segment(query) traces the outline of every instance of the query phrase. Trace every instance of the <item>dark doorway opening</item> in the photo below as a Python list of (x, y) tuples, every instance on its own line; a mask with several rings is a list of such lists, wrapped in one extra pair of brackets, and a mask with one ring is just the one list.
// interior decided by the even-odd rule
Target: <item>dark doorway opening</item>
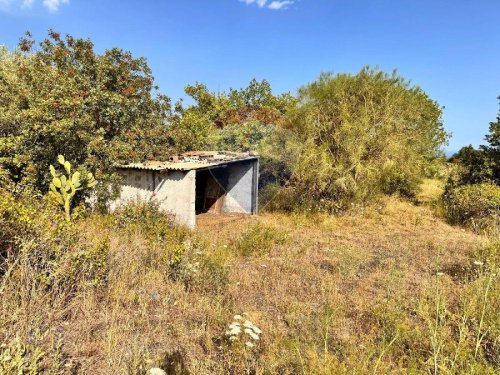
[(225, 168), (214, 168), (216, 169), (197, 171), (196, 174), (196, 197), (195, 206), (196, 214), (207, 213), (221, 214), (223, 208), (224, 200), (226, 194), (227, 178), (227, 173)]

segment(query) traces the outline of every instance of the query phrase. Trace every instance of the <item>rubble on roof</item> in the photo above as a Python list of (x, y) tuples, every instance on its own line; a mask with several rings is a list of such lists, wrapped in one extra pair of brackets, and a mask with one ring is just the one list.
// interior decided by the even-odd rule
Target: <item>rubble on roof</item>
[(225, 164), (239, 161), (250, 160), (258, 158), (258, 154), (255, 152), (240, 152), (218, 151), (191, 151), (180, 154), (171, 156), (168, 161), (155, 161), (153, 160), (142, 163), (138, 163), (118, 166), (119, 168), (155, 170), (159, 171), (164, 170), (189, 170), (200, 169), (210, 167), (214, 167)]
[(168, 161), (175, 162), (206, 162), (225, 161), (243, 159), (247, 158), (250, 156), (257, 156), (257, 153), (253, 152), (247, 152), (243, 153), (224, 151), (191, 151), (180, 154), (171, 156)]

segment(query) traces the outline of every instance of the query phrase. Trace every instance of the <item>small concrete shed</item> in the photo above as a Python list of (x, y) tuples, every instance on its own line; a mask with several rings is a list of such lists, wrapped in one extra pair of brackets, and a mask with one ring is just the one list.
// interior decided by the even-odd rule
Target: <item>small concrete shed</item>
[(256, 153), (238, 153), (219, 151), (195, 151), (173, 156), (167, 162), (153, 161), (137, 164), (122, 165), (117, 167), (122, 179), (120, 197), (111, 204), (112, 210), (119, 206), (138, 199), (146, 200), (155, 199), (159, 204), (160, 209), (172, 213), (178, 223), (192, 228), (196, 227), (196, 215), (202, 213), (239, 213), (256, 214), (258, 207), (258, 197), (259, 159)]

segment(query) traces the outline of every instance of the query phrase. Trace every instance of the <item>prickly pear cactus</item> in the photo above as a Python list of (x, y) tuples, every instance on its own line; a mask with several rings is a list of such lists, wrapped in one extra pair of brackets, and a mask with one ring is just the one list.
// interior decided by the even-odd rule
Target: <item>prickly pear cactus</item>
[(71, 165), (69, 161), (65, 160), (64, 156), (58, 154), (58, 163), (64, 168), (65, 174), (56, 171), (56, 168), (52, 165), (50, 165), (50, 172), (52, 176), (52, 181), (50, 184), (49, 197), (62, 207), (63, 207), (68, 221), (71, 219), (71, 204), (76, 192), (80, 190), (94, 187), (97, 183), (91, 172), (87, 174), (86, 179), (82, 179), (80, 172), (76, 171), (71, 174)]

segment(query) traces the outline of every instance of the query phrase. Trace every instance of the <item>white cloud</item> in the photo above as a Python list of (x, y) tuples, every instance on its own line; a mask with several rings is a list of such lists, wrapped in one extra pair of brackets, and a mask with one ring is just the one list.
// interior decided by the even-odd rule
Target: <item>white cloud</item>
[(273, 1), (269, 4), (268, 8), (274, 10), (287, 9), (288, 5), (292, 5), (294, 2), (295, 1), (287, 0), (283, 0), (281, 1)]
[(249, 5), (256, 4), (259, 8), (263, 8), (265, 7), (269, 9), (276, 10), (287, 9), (288, 6), (294, 4), (295, 0), (279, 0), (271, 1), (269, 4), (267, 0), (238, 0), (241, 2), (246, 3), (244, 4)]
[[(38, 0), (0, 0), (0, 10), (8, 12), (12, 11), (21, 10), (28, 10), (33, 8), (38, 2)], [(68, 4), (70, 0), (42, 0), (41, 2), (43, 6), (50, 12), (57, 12), (62, 4)]]
[(69, 3), (69, 0), (43, 0), (43, 5), (51, 12), (57, 12), (61, 4), (65, 4)]
[(265, 6), (267, 2), (267, 0), (240, 0), (238, 1), (243, 2), (248, 5), (255, 3), (256, 5), (261, 8)]

